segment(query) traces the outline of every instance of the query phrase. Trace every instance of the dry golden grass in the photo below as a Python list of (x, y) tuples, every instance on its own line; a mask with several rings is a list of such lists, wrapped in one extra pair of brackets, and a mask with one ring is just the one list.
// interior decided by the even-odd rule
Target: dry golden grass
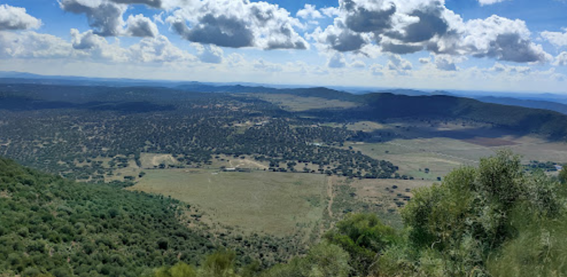
[(137, 184), (129, 189), (168, 196), (198, 206), (211, 218), (224, 225), (238, 228), (247, 233), (258, 232), (281, 236), (299, 233), (308, 235), (322, 218), (323, 212), (326, 207), (326, 187), (325, 176), (314, 174), (273, 173), (265, 172), (239, 173), (220, 172), (213, 170), (206, 170), (168, 169), (166, 170), (148, 170), (146, 176)]

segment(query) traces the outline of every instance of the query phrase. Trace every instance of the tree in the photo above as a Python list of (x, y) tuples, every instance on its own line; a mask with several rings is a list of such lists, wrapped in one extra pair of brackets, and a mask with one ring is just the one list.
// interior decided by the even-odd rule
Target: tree
[(350, 214), (343, 220), (336, 224), (336, 228), (325, 234), (324, 237), (329, 243), (337, 245), (344, 249), (351, 257), (350, 265), (356, 272), (362, 276), (367, 276), (372, 269), (370, 268), (378, 256), (390, 245), (396, 242), (399, 238), (396, 232), (393, 228), (382, 223), (375, 214)]
[(567, 184), (567, 164), (565, 165), (564, 165), (559, 173), (559, 179), (562, 184)]

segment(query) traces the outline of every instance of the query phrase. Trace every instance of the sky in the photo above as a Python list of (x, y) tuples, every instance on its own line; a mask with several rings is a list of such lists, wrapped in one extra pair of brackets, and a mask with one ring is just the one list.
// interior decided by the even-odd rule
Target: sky
[(523, 92), (550, 92), (567, 94), (567, 0), (274, 0), (266, 1), (232, 0), (0, 0), (0, 70), (52, 75), (214, 82), (245, 82), (315, 86), (384, 87), (399, 88)]

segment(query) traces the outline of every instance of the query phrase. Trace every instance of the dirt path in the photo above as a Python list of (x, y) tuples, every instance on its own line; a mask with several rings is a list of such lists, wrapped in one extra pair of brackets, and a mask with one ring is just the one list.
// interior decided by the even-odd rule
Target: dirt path
[(246, 159), (245, 161), (250, 164), (254, 165), (259, 168), (268, 168), (265, 165), (253, 160)]
[(327, 194), (329, 198), (329, 200), (327, 208), (328, 213), (331, 219), (332, 217), (333, 219), (332, 204), (333, 206), (334, 196), (333, 187), (333, 183), (335, 176), (328, 176), (327, 181)]

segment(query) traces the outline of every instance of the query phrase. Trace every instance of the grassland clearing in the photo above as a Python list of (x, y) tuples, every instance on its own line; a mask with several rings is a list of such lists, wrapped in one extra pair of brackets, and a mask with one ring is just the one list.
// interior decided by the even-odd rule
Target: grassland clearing
[(246, 155), (242, 155), (238, 157), (231, 156), (227, 155), (221, 155), (215, 155), (214, 159), (213, 159), (211, 164), (206, 166), (206, 168), (215, 169), (223, 167), (230, 168), (242, 168), (262, 170), (269, 168), (269, 164), (265, 162), (256, 161), (253, 157)]
[(155, 168), (160, 166), (160, 164), (169, 165), (176, 165), (180, 163), (170, 154), (145, 153), (141, 153), (140, 155), (140, 159), (142, 168), (151, 169), (151, 168)]
[(333, 100), (315, 97), (302, 97), (286, 94), (254, 94), (254, 96), (271, 103), (279, 106), (284, 110), (296, 112), (319, 109), (344, 109), (357, 107), (359, 105), (357, 103), (338, 100)]
[(114, 169), (112, 175), (106, 175), (105, 178), (105, 182), (118, 181), (124, 181), (125, 179), (124, 177), (128, 176), (130, 178), (134, 178), (130, 181), (134, 181), (139, 179), (139, 176), (142, 171), (142, 168), (138, 167), (135, 161), (133, 160), (129, 160), (128, 162), (128, 166), (123, 168)]
[(347, 143), (346, 145), (373, 158), (389, 160), (399, 167), (399, 174), (436, 182), (437, 177), (443, 177), (454, 169), (462, 166), (469, 165), (473, 166), (478, 164), (479, 159), (491, 156), (500, 150), (509, 149), (522, 157), (522, 162), (527, 164), (530, 160), (547, 161), (562, 163), (567, 163), (567, 144), (563, 142), (551, 142), (532, 136), (517, 137), (513, 136), (489, 137), (478, 137), (460, 139), (448, 137), (433, 137), (421, 138), (417, 135), (415, 138), (403, 139), (395, 139), (379, 143)]
[(346, 127), (348, 130), (355, 131), (373, 132), (379, 130), (387, 129), (390, 127), (387, 125), (381, 124), (376, 122), (368, 121), (359, 121), (355, 122), (351, 122), (346, 124), (338, 123), (328, 123), (324, 124), (324, 125), (335, 128), (339, 128)]
[(275, 173), (263, 172), (239, 173), (219, 172), (215, 170), (207, 170), (168, 169), (164, 170), (149, 170), (144, 178), (130, 189), (172, 197), (199, 207), (211, 218), (224, 225), (235, 227), (245, 233), (262, 232), (272, 235), (283, 236), (299, 233), (308, 236), (321, 219), (326, 206), (326, 183), (324, 175), (310, 174)]

